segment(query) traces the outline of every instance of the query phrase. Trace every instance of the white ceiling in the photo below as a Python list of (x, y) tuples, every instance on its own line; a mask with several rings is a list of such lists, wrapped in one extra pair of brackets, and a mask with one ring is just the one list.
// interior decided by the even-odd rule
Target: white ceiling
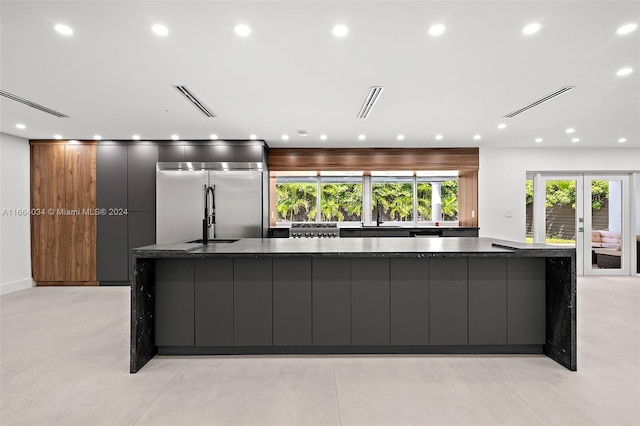
[[(212, 132), (225, 139), (246, 139), (253, 133), (273, 147), (589, 147), (640, 147), (640, 29), (626, 36), (615, 34), (622, 24), (640, 21), (639, 1), (372, 1), (178, 1), (44, 1), (1, 1), (0, 89), (67, 114), (71, 118), (58, 118), (1, 97), (1, 131), (33, 139), (51, 139), (55, 133), (73, 139), (90, 139), (97, 133), (105, 139), (130, 139), (134, 133), (145, 139), (168, 139), (175, 133), (182, 139), (208, 139)], [(578, 88), (509, 120), (501, 117), (568, 84)], [(172, 85), (187, 85), (218, 117), (208, 119), (178, 94)], [(355, 118), (372, 85), (386, 87), (368, 119)], [(540, 32), (527, 38), (520, 30), (533, 20), (542, 23)], [(240, 38), (234, 32), (234, 25), (242, 22), (253, 28), (250, 37)], [(161, 39), (150, 30), (154, 22), (167, 25), (170, 35)], [(330, 29), (341, 22), (351, 29), (345, 38), (335, 38)], [(441, 37), (429, 36), (428, 29), (433, 23), (443, 23), (448, 27)], [(76, 33), (65, 37), (52, 29), (56, 23), (67, 23)], [(617, 78), (616, 71), (626, 66), (635, 69), (631, 75)], [(296, 135), (301, 128), (308, 132), (307, 138)], [(569, 126), (577, 130), (572, 136), (564, 132)], [(25, 123), (26, 130), (16, 129), (16, 123)], [(501, 131), (496, 126), (503, 121), (508, 127)], [(405, 134), (404, 141), (396, 141), (397, 134)], [(483, 136), (478, 142), (472, 139), (475, 133)], [(365, 133), (365, 142), (356, 137)]]

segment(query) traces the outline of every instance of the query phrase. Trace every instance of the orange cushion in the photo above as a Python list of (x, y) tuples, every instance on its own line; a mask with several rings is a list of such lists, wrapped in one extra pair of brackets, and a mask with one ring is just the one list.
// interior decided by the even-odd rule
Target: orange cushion
[(592, 242), (597, 243), (597, 242), (601, 242), (601, 236), (600, 231), (595, 230), (593, 231), (592, 232)]

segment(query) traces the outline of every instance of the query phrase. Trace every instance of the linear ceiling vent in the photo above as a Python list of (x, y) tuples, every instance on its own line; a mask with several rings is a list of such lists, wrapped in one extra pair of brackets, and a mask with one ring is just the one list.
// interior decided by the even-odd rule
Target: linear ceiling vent
[(357, 118), (367, 118), (374, 106), (378, 100), (381, 93), (385, 88), (381, 86), (372, 86), (358, 114)]
[(560, 89), (541, 98), (537, 100), (522, 108), (503, 116), (503, 118), (511, 118), (528, 110), (543, 103), (552, 99), (575, 88), (577, 86), (565, 86)]
[(69, 116), (60, 112), (54, 110), (43, 106), (34, 102), (28, 100), (7, 92), (3, 90), (0, 90), (0, 95), (7, 98), (21, 103), (28, 106), (42, 111), (55, 116), (62, 118), (68, 118)]
[(181, 85), (172, 86), (183, 96), (206, 116), (212, 118), (217, 116), (209, 110), (186, 86)]

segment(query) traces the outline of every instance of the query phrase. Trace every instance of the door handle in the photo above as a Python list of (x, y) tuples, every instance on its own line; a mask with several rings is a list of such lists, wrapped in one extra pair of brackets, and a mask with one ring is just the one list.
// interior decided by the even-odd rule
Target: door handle
[(584, 232), (584, 228), (583, 227), (579, 227), (578, 230), (578, 232)]

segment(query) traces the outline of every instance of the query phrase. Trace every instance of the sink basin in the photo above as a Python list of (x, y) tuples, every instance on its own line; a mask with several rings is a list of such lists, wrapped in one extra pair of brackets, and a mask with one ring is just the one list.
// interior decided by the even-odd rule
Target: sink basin
[[(239, 241), (238, 239), (209, 239), (208, 242), (209, 244), (222, 243), (233, 243)], [(190, 241), (187, 243), (198, 243), (202, 244), (203, 243), (203, 239), (198, 239), (196, 240)]]

